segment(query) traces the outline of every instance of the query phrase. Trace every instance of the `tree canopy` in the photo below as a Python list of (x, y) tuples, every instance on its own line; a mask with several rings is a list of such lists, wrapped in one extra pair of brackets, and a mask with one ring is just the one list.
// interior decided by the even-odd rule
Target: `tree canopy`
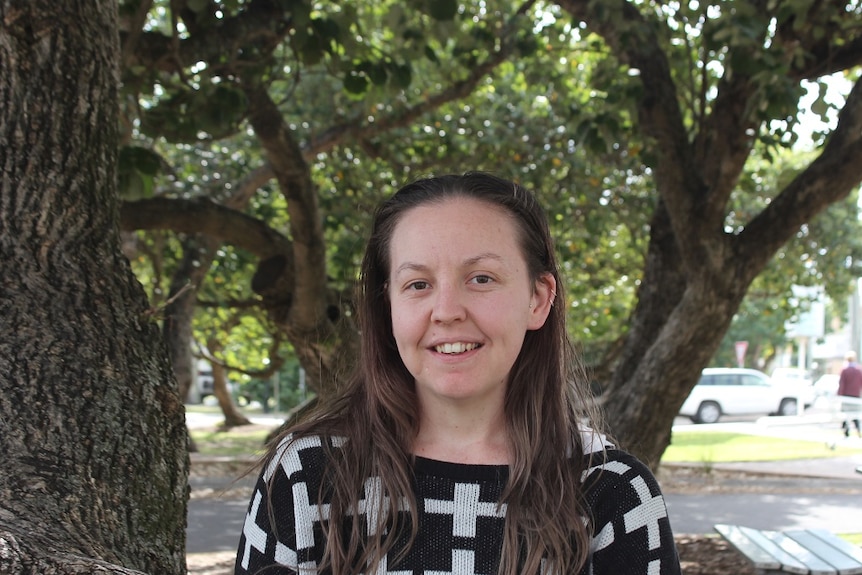
[[(822, 225), (829, 206), (855, 214), (850, 194), (861, 178), (857, 88), (836, 104), (825, 96), (824, 78), (835, 73), (858, 77), (860, 8), (855, 2), (755, 1), (679, 3), (638, 2), (427, 2), (121, 1), (123, 147), (120, 154), (123, 230), (170, 230), (178, 240), (150, 234), (138, 240), (138, 253), (151, 253), (155, 297), (171, 298), (182, 254), (199, 262), (197, 329), (253, 329), (262, 349), (296, 354), (317, 390), (324, 393), (350, 365), (356, 346), (350, 291), (373, 204), (404, 182), (424, 173), (484, 169), (517, 179), (537, 190), (551, 214), (566, 277), (571, 330), (591, 365), (611, 427), (620, 441), (649, 462), (656, 462), (668, 441), (673, 415), (718, 347), (755, 279), (787, 295), (791, 283), (825, 282), (838, 294), (859, 270), (853, 218), (839, 226)], [(805, 83), (821, 86), (813, 111), (841, 111), (836, 128), (815, 138), (816, 150), (791, 168), (782, 158), (794, 144)], [(182, 243), (192, 237), (207, 238), (205, 253)]]

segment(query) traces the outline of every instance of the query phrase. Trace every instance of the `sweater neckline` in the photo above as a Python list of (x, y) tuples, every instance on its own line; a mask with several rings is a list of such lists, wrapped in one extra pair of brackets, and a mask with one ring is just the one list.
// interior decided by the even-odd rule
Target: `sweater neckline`
[(418, 456), (414, 456), (414, 468), (417, 475), (444, 477), (452, 479), (491, 480), (495, 480), (508, 477), (509, 466), (504, 464), (474, 464), (450, 462)]

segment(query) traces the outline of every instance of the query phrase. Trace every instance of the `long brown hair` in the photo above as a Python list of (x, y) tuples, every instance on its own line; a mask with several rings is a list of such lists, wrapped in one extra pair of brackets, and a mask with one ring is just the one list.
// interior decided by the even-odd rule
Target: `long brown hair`
[[(298, 437), (313, 434), (345, 437), (342, 447), (328, 450), (329, 462), (324, 483), (331, 496), (324, 565), (337, 575), (360, 571), (373, 572), (401, 535), (408, 535), (408, 548), (418, 533), (417, 508), (412, 486), (412, 443), (418, 431), (419, 413), (413, 378), (404, 365), (395, 344), (386, 287), (390, 270), (390, 244), (396, 225), (408, 210), (454, 197), (468, 197), (504, 208), (517, 224), (521, 249), (534, 282), (547, 273), (556, 279), (557, 293), (549, 317), (540, 329), (528, 331), (509, 377), (504, 410), (513, 455), (508, 482), (499, 503), (507, 505), (505, 532), (499, 574), (538, 573), (543, 559), (547, 573), (577, 573), (586, 560), (590, 543), (580, 478), (585, 466), (579, 424), (588, 421), (594, 430), (599, 420), (580, 364), (566, 333), (564, 296), (545, 212), (531, 193), (514, 183), (489, 174), (473, 173), (432, 177), (409, 183), (380, 205), (376, 213), (362, 263), (357, 303), (361, 342), (360, 359), (353, 374), (335, 396), (322, 401), (311, 417), (283, 432)], [(357, 511), (366, 478), (379, 477), (385, 494), (374, 535), (367, 536), (357, 520), (346, 534), (341, 519)], [(398, 512), (406, 501), (409, 520)], [(400, 549), (393, 565), (408, 549)], [(267, 459), (275, 457), (274, 447)]]

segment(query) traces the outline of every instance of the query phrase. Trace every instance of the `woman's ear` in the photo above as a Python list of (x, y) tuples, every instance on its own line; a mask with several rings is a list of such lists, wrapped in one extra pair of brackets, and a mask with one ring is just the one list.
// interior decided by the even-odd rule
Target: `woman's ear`
[(540, 329), (545, 323), (553, 305), (556, 297), (556, 281), (553, 275), (549, 273), (544, 273), (536, 280), (529, 311), (528, 329), (533, 330)]

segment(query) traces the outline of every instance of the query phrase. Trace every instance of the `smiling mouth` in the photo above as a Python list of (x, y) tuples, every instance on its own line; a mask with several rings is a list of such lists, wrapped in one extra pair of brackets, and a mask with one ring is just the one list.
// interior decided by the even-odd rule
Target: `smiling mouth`
[(447, 343), (433, 347), (436, 352), (446, 354), (459, 354), (481, 347), (476, 343), (468, 343), (459, 342), (455, 343)]

